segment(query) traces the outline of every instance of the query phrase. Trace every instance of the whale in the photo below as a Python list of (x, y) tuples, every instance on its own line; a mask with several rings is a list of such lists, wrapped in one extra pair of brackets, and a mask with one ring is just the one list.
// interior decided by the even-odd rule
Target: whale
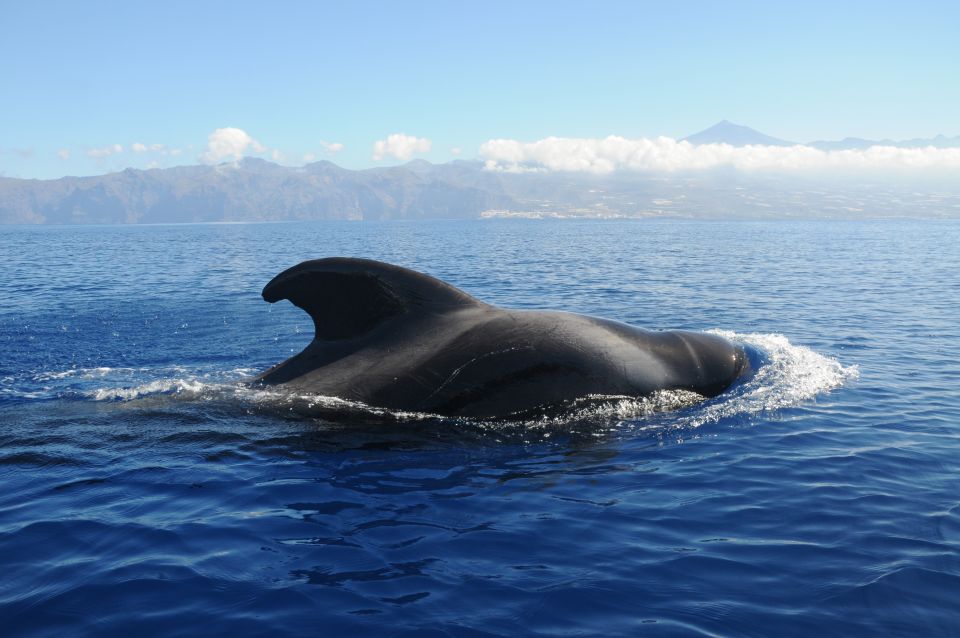
[(314, 322), (314, 338), (303, 351), (254, 377), (253, 383), (341, 399), (390, 410), (454, 417), (506, 418), (539, 413), (589, 397), (648, 397), (662, 390), (684, 390), (710, 398), (722, 393), (750, 368), (743, 348), (718, 335), (683, 330), (653, 331), (607, 319), (555, 310), (513, 310), (486, 303), (447, 283), (421, 272), (378, 261), (351, 257), (332, 257), (305, 261), (279, 273), (263, 289), (262, 298), (271, 304), (285, 299), (308, 313)]

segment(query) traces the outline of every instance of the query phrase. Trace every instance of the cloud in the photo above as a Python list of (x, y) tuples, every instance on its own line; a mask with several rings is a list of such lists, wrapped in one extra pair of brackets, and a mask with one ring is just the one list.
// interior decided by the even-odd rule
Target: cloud
[(752, 146), (736, 147), (725, 144), (710, 144), (696, 145), (666, 137), (631, 139), (615, 136), (603, 138), (569, 138), (549, 137), (533, 142), (524, 142), (508, 139), (493, 139), (482, 144), (479, 151), (487, 169), (512, 172), (541, 171), (567, 171), (603, 174), (618, 171), (640, 171), (669, 172), (731, 167), (741, 170), (791, 170), (906, 168), (960, 168), (960, 148), (902, 148), (887, 146), (876, 146), (859, 150), (825, 151), (807, 146)]
[(316, 154), (312, 153), (307, 153), (303, 155), (303, 161), (307, 163), (309, 163), (315, 161), (317, 157)]
[(462, 151), (463, 150), (459, 147), (453, 147), (450, 151), (452, 155), (457, 156), (461, 155)]
[(138, 142), (131, 145), (131, 150), (135, 153), (140, 154), (148, 152), (158, 152), (165, 155), (167, 153), (165, 145), (161, 144), (156, 144), (146, 145)]
[(217, 129), (209, 135), (206, 150), (200, 155), (200, 160), (206, 163), (213, 164), (228, 160), (240, 160), (250, 148), (256, 153), (264, 153), (267, 149), (243, 130), (231, 127)]
[(388, 156), (405, 161), (411, 159), (415, 153), (425, 153), (430, 151), (432, 144), (430, 140), (426, 138), (419, 138), (401, 133), (396, 133), (388, 136), (386, 140), (379, 140), (374, 143), (373, 150), (373, 159), (377, 161), (381, 160)]
[(71, 156), (71, 151), (66, 148), (62, 148), (57, 151), (57, 155), (60, 159), (65, 160), (69, 160)]
[(344, 149), (344, 144), (337, 142), (330, 142), (322, 140), (321, 139), (320, 144), (323, 147), (324, 151), (330, 154), (336, 154)]
[(86, 152), (86, 155), (95, 159), (102, 159), (114, 154), (118, 154), (124, 152), (124, 147), (119, 144), (113, 144), (102, 147), (90, 149)]

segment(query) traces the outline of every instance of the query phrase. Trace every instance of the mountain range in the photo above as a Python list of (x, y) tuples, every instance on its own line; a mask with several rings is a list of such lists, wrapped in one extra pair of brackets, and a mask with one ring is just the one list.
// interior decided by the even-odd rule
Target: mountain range
[[(738, 147), (750, 145), (783, 146), (793, 146), (801, 143), (788, 141), (767, 135), (751, 128), (724, 120), (700, 132), (687, 136), (683, 140), (695, 144), (723, 143)], [(894, 140), (890, 139), (874, 140), (853, 137), (849, 137), (839, 140), (819, 140), (805, 143), (804, 145), (824, 150), (860, 150), (875, 146), (889, 146), (905, 148), (935, 147), (940, 148), (960, 147), (960, 136), (949, 137), (941, 134), (931, 138), (917, 138), (905, 140)]]
[(874, 146), (890, 146), (904, 148), (921, 148), (925, 147), (948, 148), (960, 147), (960, 136), (950, 137), (940, 134), (932, 138), (916, 138), (904, 140), (893, 140), (889, 139), (873, 140), (851, 137), (847, 137), (841, 140), (833, 141), (813, 141), (806, 145), (825, 150), (846, 150), (853, 149), (857, 150), (864, 149)]
[[(316, 219), (365, 220), (500, 217), (739, 217), (743, 218), (905, 216), (960, 217), (960, 190), (956, 181), (900, 184), (879, 177), (815, 182), (801, 176), (744, 173), (722, 169), (664, 175), (636, 173), (591, 174), (556, 172), (509, 173), (484, 170), (482, 162), (458, 160), (443, 165), (416, 160), (397, 166), (351, 171), (324, 160), (301, 167), (287, 167), (258, 158), (246, 158), (234, 163), (141, 170), (131, 168), (107, 175), (40, 180), (0, 177), (0, 224), (91, 224), (301, 220)], [(693, 143), (762, 144), (792, 144), (726, 121), (684, 139)], [(817, 142), (820, 148), (860, 148), (869, 141), (850, 138), (837, 142)], [(936, 137), (936, 145), (960, 146), (960, 138)], [(925, 145), (926, 140), (911, 140), (896, 144)]]
[(473, 216), (483, 210), (509, 207), (513, 202), (503, 189), (498, 175), (480, 170), (479, 163), (455, 162), (437, 166), (418, 160), (402, 166), (353, 171), (323, 160), (296, 169), (249, 157), (232, 164), (190, 166), (143, 170), (131, 169), (100, 176), (37, 180), (0, 178), (0, 223), (146, 223), (318, 219), (363, 219), (424, 218)]

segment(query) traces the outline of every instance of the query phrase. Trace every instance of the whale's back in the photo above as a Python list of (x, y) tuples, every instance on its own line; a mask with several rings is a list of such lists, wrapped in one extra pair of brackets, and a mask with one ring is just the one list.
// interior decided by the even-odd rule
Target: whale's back
[(712, 397), (727, 387), (742, 369), (742, 352), (721, 337), (687, 332), (651, 332), (613, 321), (564, 312), (505, 310), (482, 302), (451, 285), (418, 272), (370, 260), (335, 258), (304, 262), (278, 275), (264, 288), (263, 297), (271, 303), (286, 298), (312, 315), (316, 336), (303, 352), (261, 374), (258, 380), (269, 384), (284, 384), (302, 391), (360, 401), (374, 406), (447, 415), (478, 416), (504, 416), (591, 395), (645, 396), (662, 389), (684, 389)]

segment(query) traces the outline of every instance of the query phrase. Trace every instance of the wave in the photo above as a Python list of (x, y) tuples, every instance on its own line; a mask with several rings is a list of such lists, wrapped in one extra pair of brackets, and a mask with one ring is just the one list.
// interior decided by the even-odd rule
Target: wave
[[(293, 392), (281, 387), (264, 387), (242, 383), (255, 372), (250, 367), (208, 372), (181, 367), (153, 368), (118, 368), (100, 367), (36, 373), (31, 379), (43, 387), (23, 388), (21, 398), (55, 397), (156, 406), (157, 402), (212, 403), (281, 415), (351, 422), (368, 420), (411, 423), (441, 420), (482, 426), (550, 429), (587, 423), (618, 427), (627, 422), (634, 426), (657, 428), (667, 427), (694, 428), (726, 419), (740, 418), (799, 405), (858, 377), (857, 365), (846, 366), (809, 348), (791, 343), (781, 334), (739, 333), (715, 330), (710, 331), (746, 347), (754, 371), (722, 395), (709, 399), (688, 391), (666, 390), (644, 397), (593, 395), (575, 399), (565, 404), (504, 420), (452, 418), (427, 413), (391, 410), (341, 398)], [(650, 418), (668, 414), (669, 420)]]
[(205, 387), (214, 388), (236, 383), (251, 376), (256, 371), (246, 368), (212, 371), (184, 366), (141, 367), (119, 367), (99, 366), (92, 367), (30, 372), (0, 378), (0, 398), (16, 400), (92, 399), (97, 401), (112, 400), (132, 400), (151, 395), (178, 394), (182, 391), (200, 390)]

